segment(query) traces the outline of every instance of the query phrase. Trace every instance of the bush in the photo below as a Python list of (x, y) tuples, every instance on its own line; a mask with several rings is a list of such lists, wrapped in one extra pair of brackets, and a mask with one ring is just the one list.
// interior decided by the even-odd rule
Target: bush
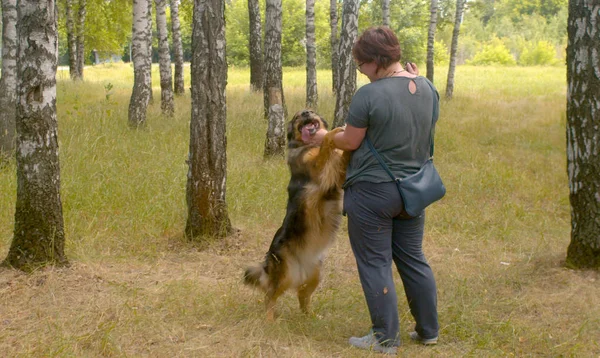
[(552, 44), (547, 41), (542, 40), (534, 44), (533, 42), (528, 42), (525, 46), (519, 58), (519, 64), (524, 66), (541, 65), (553, 65), (558, 63), (556, 56), (556, 50)]
[(516, 61), (511, 54), (504, 44), (500, 39), (495, 38), (487, 44), (485, 44), (481, 50), (475, 54), (472, 60), (467, 60), (466, 63), (473, 65), (515, 65)]

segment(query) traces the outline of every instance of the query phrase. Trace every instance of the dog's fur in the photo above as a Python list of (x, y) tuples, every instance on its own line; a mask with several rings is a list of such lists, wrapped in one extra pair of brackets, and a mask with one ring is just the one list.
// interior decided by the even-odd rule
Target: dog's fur
[(308, 314), (311, 297), (320, 280), (320, 272), (325, 252), (333, 241), (341, 221), (342, 201), (342, 186), (350, 153), (335, 149), (332, 141), (333, 135), (342, 130), (338, 127), (326, 134), (320, 147), (304, 143), (302, 136), (303, 127), (308, 126), (310, 133), (305, 129), (305, 136), (312, 136), (321, 128), (327, 128), (327, 122), (312, 110), (304, 110), (296, 113), (288, 125), (288, 154), (287, 161), (292, 175), (288, 187), (288, 199), (286, 215), (281, 226), (276, 232), (262, 265), (247, 268), (244, 277), (245, 284), (260, 287), (266, 294), (266, 302), (267, 319), (272, 321), (275, 317), (274, 306), (279, 296), (289, 289), (296, 289), (301, 310)]

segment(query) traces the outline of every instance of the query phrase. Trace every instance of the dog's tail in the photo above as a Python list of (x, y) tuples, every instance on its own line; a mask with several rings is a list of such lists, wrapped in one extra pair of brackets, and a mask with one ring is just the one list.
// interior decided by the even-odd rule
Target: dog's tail
[(264, 264), (263, 265), (257, 266), (248, 267), (245, 272), (244, 277), (244, 283), (247, 285), (257, 287), (264, 289), (267, 287), (268, 276), (266, 272)]

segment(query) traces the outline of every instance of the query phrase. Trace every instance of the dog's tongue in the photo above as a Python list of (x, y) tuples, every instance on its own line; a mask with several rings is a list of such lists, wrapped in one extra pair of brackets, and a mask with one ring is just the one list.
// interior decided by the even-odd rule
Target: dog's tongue
[(315, 129), (315, 124), (306, 124), (302, 129), (302, 139), (304, 142), (308, 142), (314, 134), (316, 132)]

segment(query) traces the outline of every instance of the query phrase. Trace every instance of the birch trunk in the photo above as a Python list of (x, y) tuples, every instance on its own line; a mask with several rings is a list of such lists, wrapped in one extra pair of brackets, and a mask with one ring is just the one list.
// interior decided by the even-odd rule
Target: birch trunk
[(356, 89), (356, 67), (352, 55), (352, 47), (357, 36), (358, 28), (358, 20), (359, 0), (347, 0), (343, 2), (342, 27), (339, 42), (339, 57), (338, 62), (339, 70), (339, 81), (336, 90), (336, 100), (333, 124), (333, 128), (342, 126), (348, 113), (349, 106)]
[(258, 0), (248, 0), (249, 20), (249, 41), (250, 63), (250, 82), (252, 91), (260, 91), (263, 86), (264, 77), (263, 70), (262, 41), (262, 32), (260, 8)]
[(434, 50), (435, 36), (437, 21), (437, 14), (438, 0), (431, 0), (430, 7), (430, 21), (428, 33), (427, 51), (426, 70), (426, 76), (433, 84), (434, 78)]
[(158, 33), (159, 47), (159, 65), (160, 75), (161, 97), (161, 110), (164, 115), (172, 117), (174, 113), (174, 109), (173, 86), (171, 65), (166, 14), (166, 0), (156, 0), (156, 21)]
[(87, 2), (86, 0), (79, 0), (78, 20), (76, 46), (77, 56), (76, 54), (77, 72), (77, 77), (79, 80), (83, 80), (84, 73), (85, 56), (84, 43), (85, 31), (85, 27), (87, 12), (86, 8)]
[(389, 9), (390, 4), (390, 0), (382, 0), (382, 22), (383, 26), (385, 26), (389, 27), (390, 21), (390, 7)]
[(449, 68), (447, 78), (447, 83), (445, 95), (446, 99), (451, 99), (453, 95), (454, 83), (454, 76), (456, 64), (456, 58), (460, 28), (465, 1), (466, 0), (457, 0), (454, 26), (451, 45), (450, 57)]
[(189, 164), (186, 193), (187, 197), (188, 216), (185, 231), (188, 238), (205, 237), (224, 237), (233, 230), (227, 213), (226, 196), (226, 170), (227, 166), (226, 145), (226, 98), (227, 66), (225, 54), (225, 35), (224, 2), (220, 0), (195, 0), (193, 18), (191, 79), (192, 111), (190, 129)]
[(69, 72), (71, 80), (75, 80), (79, 79), (78, 73), (77, 52), (77, 37), (75, 31), (73, 16), (73, 0), (66, 0), (66, 19), (67, 41), (69, 60)]
[(307, 52), (306, 71), (306, 107), (317, 110), (318, 98), (317, 83), (316, 60), (316, 49), (315, 26), (315, 15), (314, 10), (315, 0), (306, 0), (306, 48)]
[(600, 5), (597, 1), (587, 0), (570, 0), (567, 30), (568, 34), (567, 59), (567, 169), (570, 193), (571, 215), (571, 240), (567, 253), (567, 266), (578, 268), (600, 268), (600, 25)]
[(175, 73), (174, 82), (174, 91), (176, 95), (182, 95), (185, 91), (184, 85), (183, 56), (183, 49), (179, 16), (179, 8), (180, 0), (171, 0), (171, 21), (172, 29), (173, 51), (173, 56)]
[(45, 264), (66, 264), (67, 260), (64, 254), (64, 228), (60, 190), (60, 174), (58, 148), (56, 106), (56, 71), (58, 52), (57, 9), (54, 0), (41, 1), (21, 0), (18, 3), (18, 45), (17, 119), (16, 123), (17, 137), (16, 161), (17, 165), (17, 190), (14, 235), (9, 251), (4, 263), (17, 268), (28, 271)]
[(18, 47), (17, 40), (17, 0), (2, 0), (2, 76), (0, 80), (0, 156), (9, 157), (14, 154), (15, 144), (15, 132), (16, 110), (15, 111), (17, 96), (16, 92), (17, 84), (17, 51)]
[(153, 38), (152, 19), (152, 0), (147, 0), (147, 24), (145, 38), (146, 43), (146, 47), (148, 54), (146, 58), (147, 63), (145, 68), (147, 72), (146, 79), (146, 86), (148, 87), (149, 99), (149, 103), (153, 103), (154, 99), (153, 97), (152, 82), (152, 71), (153, 51), (152, 42)]
[(148, 11), (148, 4), (149, 0), (133, 0), (133, 7), (132, 42), (132, 60), (134, 68), (134, 84), (129, 105), (128, 120), (130, 127), (135, 128), (145, 125), (147, 109), (150, 98), (150, 89), (148, 85), (148, 57), (149, 55), (147, 37)]
[(265, 43), (265, 79), (263, 92), (265, 113), (268, 123), (265, 144), (264, 156), (269, 157), (277, 155), (283, 156), (285, 151), (285, 120), (286, 114), (282, 81), (281, 49), (282, 33), (282, 0), (266, 0)]
[(337, 0), (330, 0), (330, 35), (331, 57), (332, 81), (332, 89), (335, 95), (337, 93), (338, 79), (338, 48), (337, 29), (338, 25), (337, 4)]

